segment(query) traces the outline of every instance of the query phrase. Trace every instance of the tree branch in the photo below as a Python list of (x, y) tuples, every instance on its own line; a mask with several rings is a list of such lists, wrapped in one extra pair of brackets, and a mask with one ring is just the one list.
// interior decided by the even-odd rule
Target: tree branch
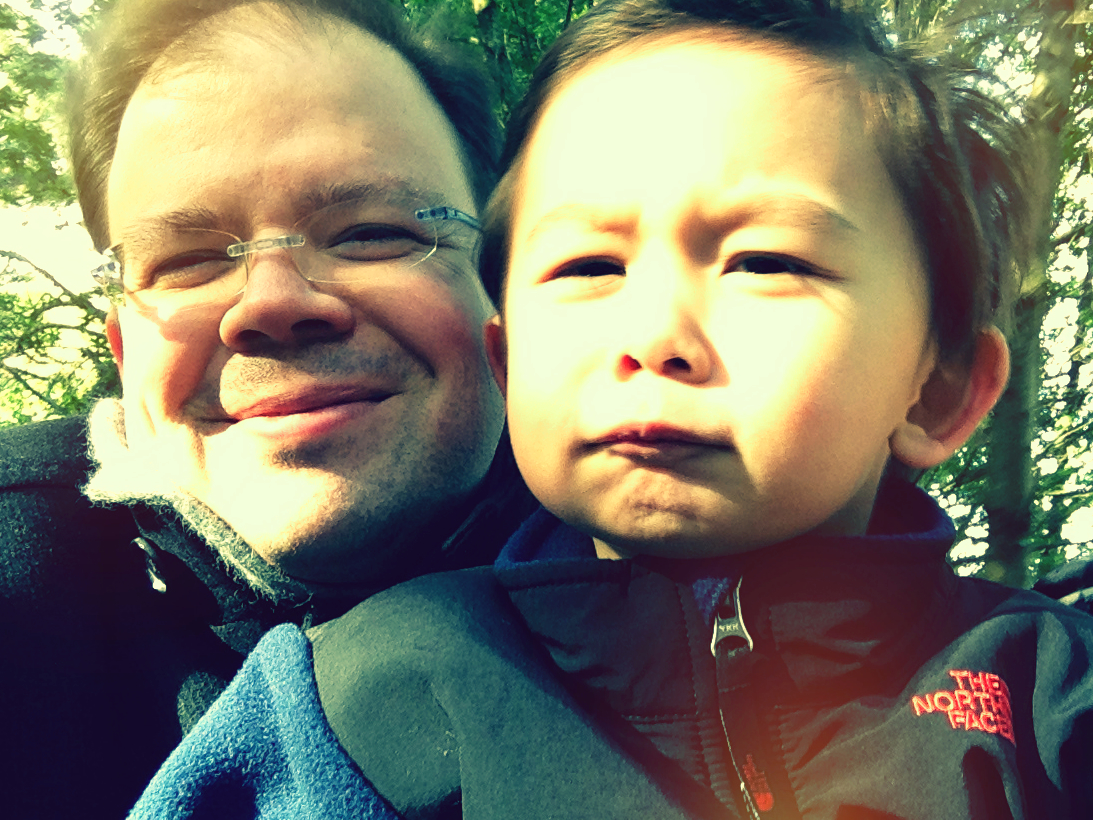
[[(44, 403), (55, 413), (60, 416), (65, 414), (63, 409), (44, 394), (34, 388), (23, 374), (25, 372), (6, 364), (2, 364), (0, 369), (7, 373), (9, 377), (18, 383), (27, 391)], [(27, 373), (26, 376), (30, 376), (34, 374)]]
[(1076, 226), (1069, 231), (1050, 239), (1051, 247), (1057, 248), (1068, 244), (1074, 239), (1079, 237), (1088, 235), (1090, 229), (1088, 224), (1081, 224)]
[(74, 305), (83, 309), (90, 314), (102, 320), (105, 316), (105, 312), (92, 304), (85, 294), (74, 292), (63, 284), (49, 272), (22, 255), (12, 251), (0, 250), (0, 257), (21, 262), (30, 266), (36, 274), (48, 280), (53, 286), (63, 292)]

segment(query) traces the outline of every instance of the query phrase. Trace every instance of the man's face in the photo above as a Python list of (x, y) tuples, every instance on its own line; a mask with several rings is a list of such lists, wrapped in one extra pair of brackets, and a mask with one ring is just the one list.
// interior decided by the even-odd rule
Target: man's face
[(800, 54), (737, 40), (718, 42), (676, 39), (601, 59), (564, 86), (546, 110), (529, 144), (515, 208), (504, 316), (507, 398), (513, 447), (528, 485), (550, 510), (596, 536), (601, 555), (640, 553), (694, 556), (744, 551), (810, 531), (851, 534), (865, 531), (893, 432), (905, 421), (934, 365), (924, 271), (904, 211), (860, 117), (853, 81)]
[[(287, 250), (255, 254), (244, 295), (220, 310), (148, 310), (131, 299), (118, 310), (127, 441), (175, 482), (221, 516), (264, 557), (304, 581), (349, 582), (383, 578), (407, 545), (465, 500), (487, 471), (503, 425), (503, 408), (485, 363), (480, 327), (493, 310), (477, 280), (472, 242), (443, 248), (415, 268), (380, 271), (366, 282), (313, 284), (301, 278)], [(474, 214), (472, 196), (450, 124), (408, 64), (391, 49), (359, 30), (336, 25), (336, 31), (234, 37), (223, 58), (162, 75), (140, 86), (126, 110), (108, 183), (110, 241), (152, 247), (182, 225), (217, 229), (247, 239), (284, 235), (322, 199), (362, 193), (395, 209), (448, 205)], [(264, 28), (254, 15), (243, 26)]]

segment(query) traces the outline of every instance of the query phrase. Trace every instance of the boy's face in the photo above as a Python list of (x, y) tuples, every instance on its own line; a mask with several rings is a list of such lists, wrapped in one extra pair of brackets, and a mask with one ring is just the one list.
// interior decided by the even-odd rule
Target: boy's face
[(495, 359), (506, 358), (509, 421), (515, 454), (530, 487), (549, 510), (596, 537), (600, 555), (655, 554), (689, 557), (746, 551), (810, 531), (855, 535), (865, 531), (893, 432), (905, 423), (936, 360), (929, 327), (926, 277), (909, 223), (858, 111), (854, 80), (817, 59), (750, 40), (676, 37), (635, 50), (613, 52), (561, 87), (530, 140), (514, 214), (510, 268), (504, 305), (505, 351), (494, 338)]

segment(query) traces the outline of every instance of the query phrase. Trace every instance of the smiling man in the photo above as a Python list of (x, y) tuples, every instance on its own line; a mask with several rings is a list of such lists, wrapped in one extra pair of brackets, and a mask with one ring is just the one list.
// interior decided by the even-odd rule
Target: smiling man
[(425, 572), (488, 561), (528, 507), (503, 440), (504, 409), (484, 356), (481, 328), (494, 310), (477, 275), (478, 210), (492, 182), (495, 129), (485, 84), (463, 65), (420, 44), (382, 0), (301, 0), (269, 2), (121, 0), (100, 28), (72, 84), (73, 163), (87, 227), (112, 260), (100, 276), (114, 302), (107, 330), (124, 385), (122, 399), (100, 403), (89, 418), (53, 422), (14, 430), (0, 443), (5, 653), (10, 665), (1, 690), (9, 709), (6, 746), (19, 754), (5, 769), (5, 816), (118, 816), (127, 809), (158, 764), (219, 693), (263, 631), (280, 622), (312, 624), (328, 619), (381, 588)]

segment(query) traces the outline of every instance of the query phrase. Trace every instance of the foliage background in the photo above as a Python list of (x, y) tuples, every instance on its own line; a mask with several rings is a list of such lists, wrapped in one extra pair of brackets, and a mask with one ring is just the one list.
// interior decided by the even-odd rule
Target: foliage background
[[(1025, 586), (1067, 558), (1089, 550), (1093, 521), (1093, 469), (1089, 452), (1093, 411), (1089, 396), (1093, 373), (1093, 219), (1093, 141), (1089, 135), (1093, 112), (1093, 14), (1086, 0), (846, 0), (879, 13), (899, 40), (941, 36), (941, 46), (970, 66), (998, 74), (1012, 90), (1015, 110), (1027, 119), (1041, 209), (1035, 261), (1024, 274), (1024, 288), (1007, 330), (1015, 368), (1008, 391), (993, 416), (959, 455), (922, 480), (946, 505), (964, 536), (951, 556), (959, 571)], [(0, 238), (0, 425), (84, 411), (95, 399), (119, 390), (102, 329), (105, 303), (93, 293), (66, 286), (59, 277), (10, 249), (9, 236)], [(72, 42), (110, 0), (25, 0), (0, 6), (0, 206), (66, 206), (75, 198), (62, 149), (61, 108), (66, 59), (56, 47), (58, 39)], [(474, 52), (498, 85), (498, 115), (502, 122), (518, 99), (539, 56), (567, 24), (589, 8), (593, 0), (403, 0), (409, 17), (428, 35)]]
[[(25, 255), (13, 251), (7, 237), (0, 237), (0, 423), (21, 423), (35, 419), (81, 412), (96, 398), (118, 392), (118, 380), (103, 333), (104, 303), (93, 294), (73, 289)], [(13, 4), (0, 5), (0, 206), (64, 206), (73, 203), (76, 194), (61, 150), (63, 81), (68, 61), (57, 53), (57, 35), (74, 41), (98, 10), (98, 5), (85, 3), (76, 11), (71, 0), (35, 1), (17, 9)]]

